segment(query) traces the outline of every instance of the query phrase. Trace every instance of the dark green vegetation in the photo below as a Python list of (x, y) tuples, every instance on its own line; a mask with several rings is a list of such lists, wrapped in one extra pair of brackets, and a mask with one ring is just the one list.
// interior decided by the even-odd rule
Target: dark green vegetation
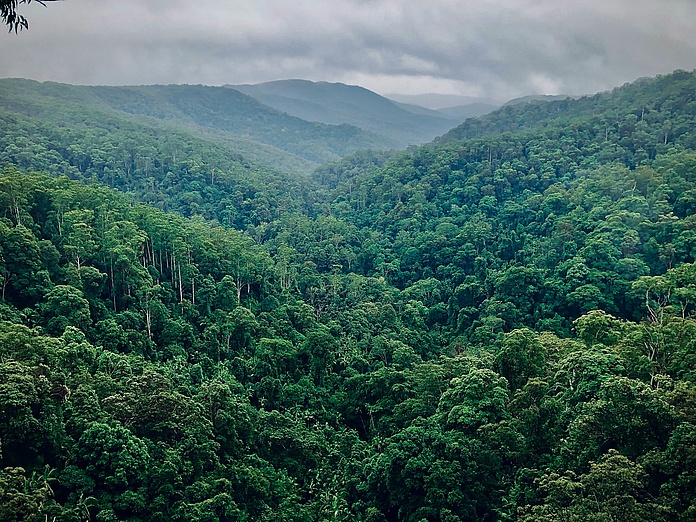
[(370, 131), (387, 138), (391, 146), (401, 148), (414, 144), (424, 143), (447, 131), (468, 117), (478, 115), (474, 112), (470, 112), (460, 119), (460, 112), (454, 117), (438, 112), (416, 107), (410, 107), (398, 104), (362, 87), (345, 85), (340, 83), (314, 82), (303, 80), (283, 80), (253, 85), (236, 85), (231, 87), (251, 96), (265, 104), (308, 121), (317, 121), (329, 124), (349, 124)]
[[(678, 72), (589, 98), (510, 106), (452, 131), (438, 143), (396, 155), (361, 153), (322, 167), (303, 185), (289, 177), (267, 187), (276, 174), (249, 168), (248, 179), (233, 170), (244, 162), (219, 165), (215, 177), (248, 187), (249, 194), (234, 198), (227, 185), (205, 182), (214, 149), (199, 150), (205, 141), (184, 141), (177, 153), (203, 162), (200, 179), (184, 169), (148, 185), (140, 161), (106, 152), (102, 176), (91, 147), (68, 158), (60, 133), (19, 118), (5, 121), (37, 148), (3, 142), (6, 161), (83, 181), (7, 168), (0, 179), (2, 297), (0, 331), (0, 520), (201, 521), (235, 520), (492, 521), (687, 521), (696, 517), (696, 76)], [(138, 143), (153, 143), (151, 173), (166, 163), (156, 132), (133, 125), (114, 134), (134, 132)], [(156, 190), (166, 208), (192, 217), (183, 217), (141, 204), (91, 181), (97, 179), (124, 189), (144, 201)], [(194, 206), (191, 199), (217, 187), (227, 200), (219, 207)], [(204, 219), (229, 211), (233, 217), (217, 226)]]

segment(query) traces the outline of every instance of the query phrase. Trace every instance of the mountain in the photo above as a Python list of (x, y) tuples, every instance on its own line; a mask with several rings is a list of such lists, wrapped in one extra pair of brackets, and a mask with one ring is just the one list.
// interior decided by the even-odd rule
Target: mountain
[(535, 102), (547, 102), (567, 99), (572, 97), (565, 95), (528, 95), (526, 96), (520, 97), (512, 99), (506, 102), (503, 106), (514, 105)]
[(367, 130), (384, 137), (396, 148), (403, 148), (411, 144), (420, 144), (428, 141), (452, 128), (458, 122), (443, 114), (435, 112), (414, 112), (398, 105), (390, 100), (364, 88), (340, 83), (314, 82), (303, 80), (282, 80), (252, 85), (233, 85), (227, 86), (255, 98), (261, 102), (279, 110), (306, 120), (334, 124), (348, 124)]
[(468, 104), (444, 108), (437, 110), (448, 117), (462, 121), (469, 118), (481, 116), (487, 114), (495, 110), (500, 106), (487, 103), (477, 102)]
[[(351, 521), (671, 521), (692, 520), (696, 500), (696, 72), (678, 71), (582, 98), (507, 106), (481, 118), (468, 120), (440, 140), (402, 151), (360, 151), (318, 167), (309, 178), (285, 174), (254, 164), (205, 136), (203, 116), (190, 133), (159, 118), (131, 116), (91, 100), (82, 111), (72, 104), (87, 99), (69, 88), (54, 100), (4, 96), (0, 124), (0, 234), (0, 521)], [(52, 110), (71, 124), (47, 121)]]
[(496, 105), (496, 101), (477, 97), (436, 93), (426, 93), (413, 95), (403, 94), (398, 94), (397, 93), (384, 95), (389, 99), (397, 102), (425, 107), (434, 110), (444, 109), (451, 107), (476, 103), (482, 103)]
[(418, 105), (414, 105), (406, 103), (402, 103), (392, 100), (392, 103), (405, 110), (412, 113), (417, 114), (430, 116), (437, 117), (443, 117), (443, 115), (440, 111), (423, 107)]
[(406, 103), (394, 102), (398, 106), (412, 113), (439, 117), (443, 116), (459, 123), (471, 117), (477, 117), (492, 112), (500, 106), (478, 102), (465, 105), (455, 106), (436, 110)]
[(203, 138), (223, 143), (233, 150), (255, 156), (260, 161), (279, 169), (295, 164), (302, 168), (320, 163), (364, 148), (389, 148), (391, 144), (388, 139), (349, 125), (330, 125), (306, 121), (279, 111), (235, 90), (225, 88), (188, 85), (115, 87), (91, 86), (74, 86), (49, 82), (43, 83), (26, 80), (0, 79), (0, 109), (62, 126), (83, 126), (85, 119), (79, 117), (79, 110), (98, 111), (107, 119), (112, 118), (126, 119), (194, 134)]
[[(571, 126), (601, 128), (606, 140), (612, 134), (634, 131), (638, 127), (651, 126), (653, 132), (662, 133), (666, 143), (676, 134), (683, 132), (684, 128), (675, 124), (670, 119), (683, 120), (692, 117), (694, 113), (693, 102), (696, 96), (693, 91), (693, 72), (676, 71), (672, 74), (642, 79), (611, 91), (583, 97), (549, 101), (534, 101), (509, 105), (475, 119), (468, 120), (436, 140), (438, 143), (507, 133), (540, 132), (546, 129), (562, 129)], [(656, 121), (664, 122), (665, 127), (657, 131)], [(655, 147), (651, 144), (647, 148)]]
[[(322, 136), (313, 134), (324, 127), (283, 115), (268, 108), (256, 112), (257, 101), (222, 88), (214, 94), (240, 97), (251, 108), (244, 118), (230, 115), (232, 104), (227, 106), (229, 121), (220, 112), (209, 122), (203, 121), (200, 114), (187, 115), (205, 106), (206, 100), (194, 100), (180, 111), (164, 97), (155, 94), (161, 89), (78, 87), (60, 84), (31, 82), (24, 80), (0, 80), (0, 163), (11, 163), (25, 169), (66, 176), (86, 182), (101, 182), (131, 195), (135, 200), (150, 203), (164, 210), (177, 211), (185, 215), (198, 215), (237, 227), (268, 221), (282, 211), (298, 210), (306, 205), (307, 174), (316, 163), (282, 150), (303, 143), (309, 149), (314, 145), (313, 158), (318, 154), (337, 157), (337, 153), (329, 150)], [(266, 115), (269, 127), (282, 122), (294, 126), (295, 139), (288, 141), (287, 132), (294, 127), (277, 128), (278, 137), (270, 138), (278, 147), (215, 129), (242, 125), (230, 120), (239, 119), (258, 129), (256, 137), (263, 137), (262, 123), (253, 119)], [(246, 148), (262, 161), (286, 168), (288, 173), (248, 159), (238, 151)], [(333, 130), (347, 132), (346, 139), (357, 129), (334, 127)], [(169, 94), (190, 92), (186, 88), (166, 90)], [(245, 222), (253, 214), (252, 222)]]

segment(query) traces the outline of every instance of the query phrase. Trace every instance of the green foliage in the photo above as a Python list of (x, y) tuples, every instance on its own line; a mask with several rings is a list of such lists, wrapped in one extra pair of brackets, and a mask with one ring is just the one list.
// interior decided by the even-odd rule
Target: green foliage
[(26, 476), (25, 470), (21, 468), (6, 468), (0, 471), (0, 515), (6, 522), (39, 522), (49, 516), (60, 512), (52, 498), (54, 494), (50, 482), (55, 481), (47, 467), (42, 474), (32, 473), (30, 477)]
[[(0, 518), (10, 520), (292, 520), (689, 520), (695, 513), (696, 322), (694, 318), (696, 242), (692, 204), (696, 167), (693, 137), (693, 74), (679, 72), (586, 99), (504, 109), (478, 122), (468, 122), (449, 137), (476, 135), (390, 155), (361, 153), (315, 172), (321, 190), (247, 163), (202, 139), (125, 119), (82, 114), (91, 134), (19, 117), (4, 128), (3, 159), (47, 174), (7, 166), (0, 178)], [(104, 104), (138, 107), (137, 89), (99, 92)], [(175, 90), (162, 90), (185, 114), (206, 105)], [(62, 101), (76, 92), (63, 85), (41, 87)], [(190, 218), (138, 203), (153, 200)], [(98, 184), (97, 179), (130, 192), (134, 199)]]
[(669, 520), (670, 510), (651, 501), (647, 485), (648, 476), (640, 465), (633, 462), (615, 450), (610, 450), (600, 461), (591, 463), (589, 471), (579, 476), (572, 472), (562, 475), (555, 473), (549, 473), (538, 480), (538, 489), (546, 504), (522, 508), (520, 520), (527, 521), (583, 520), (602, 521), (606, 520), (627, 521), (644, 521)]

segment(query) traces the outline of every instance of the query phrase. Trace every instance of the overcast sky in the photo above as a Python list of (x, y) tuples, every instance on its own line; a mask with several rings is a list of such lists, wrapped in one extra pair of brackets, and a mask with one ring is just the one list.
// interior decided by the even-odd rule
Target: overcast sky
[(42, 7), (34, 2), (19, 7), (30, 23), (29, 31), (0, 35), (0, 76), (29, 78), (81, 84), (129, 84), (182, 83), (215, 85), (260, 82), (278, 79), (299, 78), (358, 84), (381, 93), (447, 93), (504, 100), (527, 94), (586, 94), (608, 89), (640, 77), (696, 67), (696, 0), (196, 0), (65, 0)]

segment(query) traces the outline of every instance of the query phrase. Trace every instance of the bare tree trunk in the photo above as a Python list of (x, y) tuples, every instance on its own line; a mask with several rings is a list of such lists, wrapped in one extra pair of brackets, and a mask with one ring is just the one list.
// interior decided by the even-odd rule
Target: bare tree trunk
[(151, 322), (151, 312), (149, 306), (149, 302), (148, 305), (144, 310), (147, 329), (148, 337), (150, 339), (152, 339)]
[(183, 302), (183, 285), (181, 269), (181, 263), (179, 263), (178, 266), (178, 270), (179, 288), (179, 292), (180, 302)]

